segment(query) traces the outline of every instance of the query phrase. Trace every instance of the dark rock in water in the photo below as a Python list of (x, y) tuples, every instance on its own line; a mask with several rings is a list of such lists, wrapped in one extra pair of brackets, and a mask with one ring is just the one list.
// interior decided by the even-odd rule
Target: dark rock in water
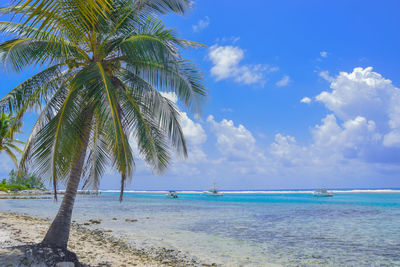
[(95, 220), (96, 219), (92, 219), (88, 221), (92, 224), (100, 224), (102, 220), (101, 219)]
[(90, 219), (89, 221), (82, 223), (87, 226), (88, 225), (95, 224), (99, 224), (103, 221), (100, 219), (96, 220), (94, 219)]
[(139, 220), (135, 219), (125, 219), (126, 222), (136, 222)]

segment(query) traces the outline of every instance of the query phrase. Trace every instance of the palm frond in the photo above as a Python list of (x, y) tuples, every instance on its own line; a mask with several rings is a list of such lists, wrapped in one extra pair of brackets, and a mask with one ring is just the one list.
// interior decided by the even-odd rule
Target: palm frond
[(16, 156), (11, 150), (8, 146), (4, 146), (2, 147), (5, 152), (9, 155), (16, 166), (18, 166), (18, 162)]
[(100, 75), (107, 98), (108, 103), (110, 111), (113, 128), (114, 142), (113, 142), (115, 155), (114, 164), (116, 164), (118, 171), (126, 177), (131, 177), (132, 173), (132, 159), (133, 159), (126, 133), (124, 130), (123, 120), (123, 116), (121, 116), (121, 111), (116, 99), (115, 90), (112, 84), (101, 63), (97, 63)]
[(103, 126), (100, 120), (96, 118), (96, 114), (94, 117), (94, 128), (90, 139), (89, 148), (89, 154), (85, 163), (84, 168), (83, 180), (83, 184), (82, 188), (90, 188), (96, 190), (98, 190), (100, 184), (100, 180), (105, 171), (110, 159), (109, 156), (109, 145), (104, 137)]
[(144, 80), (126, 69), (122, 74), (123, 83), (131, 90), (125, 91), (129, 96), (137, 99), (137, 103), (139, 103), (141, 112), (155, 122), (163, 131), (171, 142), (174, 147), (186, 157), (187, 153), (186, 143), (184, 137), (180, 124), (180, 113), (176, 105), (171, 101), (160, 94), (157, 90)]
[(18, 113), (20, 109), (32, 107), (36, 105), (40, 106), (48, 97), (48, 96), (52, 94), (56, 88), (57, 84), (57, 78), (61, 76), (62, 65), (54, 65), (42, 71), (37, 74), (26, 80), (16, 87), (0, 100), (0, 110), (4, 112), (4, 111), (8, 111), (11, 113)]

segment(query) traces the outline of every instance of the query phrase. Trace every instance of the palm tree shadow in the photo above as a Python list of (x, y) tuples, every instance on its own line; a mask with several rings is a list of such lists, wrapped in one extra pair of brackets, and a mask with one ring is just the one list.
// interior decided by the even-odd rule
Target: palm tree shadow
[(37, 267), (56, 266), (56, 264), (62, 262), (74, 263), (69, 266), (81, 267), (88, 266), (79, 262), (79, 261), (75, 253), (65, 249), (53, 247), (39, 243), (40, 244), (33, 244), (16, 246), (5, 248), (0, 248), (0, 266), (33, 266)]

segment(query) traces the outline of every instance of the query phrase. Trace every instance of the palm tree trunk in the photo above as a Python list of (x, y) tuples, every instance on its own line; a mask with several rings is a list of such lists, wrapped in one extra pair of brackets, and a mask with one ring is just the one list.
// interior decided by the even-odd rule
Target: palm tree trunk
[[(88, 126), (85, 129), (83, 139), (83, 144), (80, 152), (76, 160), (73, 164), (71, 170), (64, 197), (60, 206), (59, 210), (48, 231), (42, 243), (43, 244), (66, 249), (68, 244), (72, 214), (74, 204), (78, 188), (81, 178), (82, 170), (85, 158), (90, 135), (90, 127)], [(87, 125), (91, 125), (90, 124), (91, 120), (91, 115), (89, 121)]]

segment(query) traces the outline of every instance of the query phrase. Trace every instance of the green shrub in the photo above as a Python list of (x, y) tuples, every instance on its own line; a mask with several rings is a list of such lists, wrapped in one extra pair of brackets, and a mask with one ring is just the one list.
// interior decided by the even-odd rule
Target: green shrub
[(7, 185), (1, 184), (0, 185), (0, 191), (6, 192), (7, 193), (8, 192), (8, 188)]
[(30, 189), (27, 186), (19, 184), (12, 184), (8, 186), (9, 190), (14, 192), (19, 191)]

